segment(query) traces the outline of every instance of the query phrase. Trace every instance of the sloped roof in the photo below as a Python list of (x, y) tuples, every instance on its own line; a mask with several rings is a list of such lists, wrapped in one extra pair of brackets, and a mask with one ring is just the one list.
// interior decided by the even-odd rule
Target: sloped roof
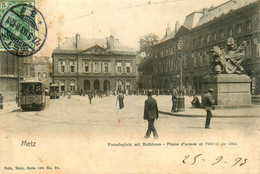
[[(78, 50), (84, 50), (93, 46), (98, 45), (102, 47), (104, 47), (106, 43), (104, 39), (94, 39), (84, 38), (80, 38), (79, 41)], [(74, 37), (67, 37), (65, 41), (62, 45), (61, 44), (59, 50), (76, 50), (76, 38)]]
[(209, 11), (207, 15), (202, 17), (197, 24), (197, 26), (199, 26), (212, 20), (215, 18), (221, 17), (220, 16), (228, 13), (232, 10), (236, 10), (250, 4), (251, 3), (258, 1), (259, 0), (230, 0), (218, 6), (213, 8), (209, 9)]
[[(94, 46), (97, 45), (105, 49), (106, 49), (107, 44), (105, 39), (96, 39), (84, 38), (80, 37), (79, 39), (78, 50), (81, 51), (85, 50)], [(74, 37), (67, 37), (64, 42), (63, 44), (62, 44), (53, 51), (63, 51), (65, 52), (68, 51), (72, 51), (72, 52), (77, 50), (76, 47), (76, 38)], [(118, 39), (114, 38), (113, 42), (114, 44), (113, 48), (109, 49), (109, 51), (114, 52), (114, 51), (116, 52), (120, 51), (121, 52), (135, 52), (135, 50), (126, 46), (121, 43)]]
[(194, 28), (197, 24), (198, 22), (201, 18), (203, 14), (202, 12), (194, 12), (189, 15), (187, 15), (183, 25), (184, 26), (190, 29)]
[(124, 51), (133, 51), (135, 50), (124, 45), (116, 38), (114, 40), (114, 48), (110, 50), (113, 51), (121, 51), (119, 52)]

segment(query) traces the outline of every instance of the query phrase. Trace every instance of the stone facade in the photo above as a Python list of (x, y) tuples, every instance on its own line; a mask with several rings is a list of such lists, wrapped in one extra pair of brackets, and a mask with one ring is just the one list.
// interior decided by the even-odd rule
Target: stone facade
[(111, 36), (103, 40), (99, 39), (94, 40), (92, 39), (80, 38), (78, 33), (75, 38), (67, 38), (63, 44), (54, 50), (52, 55), (53, 61), (53, 80), (60, 85), (60, 91), (68, 92), (69, 91), (75, 94), (80, 91), (86, 92), (86, 91), (92, 90), (108, 92), (114, 90), (130, 90), (136, 88), (136, 76), (137, 72), (136, 63), (136, 52), (120, 43), (119, 40)]
[[(197, 93), (202, 93), (202, 80), (211, 66), (210, 50), (215, 46), (226, 49), (227, 38), (233, 37), (236, 45), (240, 45), (244, 40), (247, 42), (246, 53), (246, 58), (242, 65), (245, 69), (248, 76), (255, 79), (253, 85), (255, 94), (260, 94), (260, 41), (260, 18), (259, 20), (260, 13), (259, 8), (260, 2), (255, 0), (231, 0), (218, 6), (191, 13), (187, 16), (185, 21), (180, 28), (176, 27), (178, 31), (167, 32), (164, 39), (154, 46), (155, 73), (153, 75), (153, 83), (152, 87), (159, 88), (170, 88), (174, 85), (179, 85), (180, 64), (180, 60), (182, 60), (183, 80), (184, 87), (188, 90)], [(183, 43), (183, 48), (182, 52), (178, 52), (176, 45), (181, 36)]]
[(43, 81), (47, 89), (49, 86), (49, 85), (52, 81), (52, 66), (51, 59), (49, 57), (43, 56), (34, 56), (33, 59), (33, 76), (37, 78), (41, 81)]
[(202, 85), (202, 93), (207, 93), (208, 89), (210, 88), (214, 89), (213, 97), (215, 100), (215, 104), (217, 109), (228, 108), (232, 108), (236, 107), (238, 108), (245, 107), (249, 107), (251, 104), (251, 93), (250, 86), (251, 80), (247, 75), (229, 74), (221, 74), (219, 75), (208, 75), (203, 78)]
[(18, 69), (20, 69), (20, 76), (22, 80), (24, 78), (26, 74), (25, 70), (26, 70), (24, 62), (25, 58), (18, 57), (13, 55), (6, 51), (0, 51), (0, 92), (3, 96), (4, 97), (4, 101), (14, 101), (17, 93), (18, 85)]

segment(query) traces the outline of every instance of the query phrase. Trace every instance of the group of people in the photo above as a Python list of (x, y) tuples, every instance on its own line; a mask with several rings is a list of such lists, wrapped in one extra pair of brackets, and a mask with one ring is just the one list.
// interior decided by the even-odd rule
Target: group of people
[[(152, 131), (155, 139), (158, 139), (159, 137), (155, 127), (154, 126), (154, 121), (159, 118), (158, 112), (158, 108), (156, 100), (152, 97), (152, 90), (148, 90), (148, 94), (147, 92), (148, 99), (145, 102), (144, 111), (144, 115), (143, 119), (148, 121), (148, 128), (144, 138), (149, 138)], [(215, 91), (211, 88), (209, 88), (208, 92), (203, 96), (203, 100), (202, 106), (206, 111), (207, 115), (206, 116), (205, 128), (208, 129), (209, 129), (211, 119), (213, 116), (211, 110), (212, 110), (212, 106), (215, 102), (212, 95), (214, 92)], [(178, 97), (178, 93), (177, 89), (174, 89), (172, 92), (172, 96), (173, 106), (172, 111), (175, 112), (176, 110), (176, 101)], [(198, 100), (198, 99), (194, 94), (194, 105), (197, 106), (198, 104), (201, 105)]]
[(0, 94), (0, 110), (4, 109), (3, 108), (3, 97), (1, 93)]

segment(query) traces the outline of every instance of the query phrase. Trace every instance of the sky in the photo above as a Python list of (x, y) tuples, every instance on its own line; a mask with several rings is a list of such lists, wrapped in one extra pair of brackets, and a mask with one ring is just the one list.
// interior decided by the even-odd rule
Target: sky
[(124, 44), (132, 48), (139, 49), (138, 41), (140, 37), (151, 32), (157, 35), (161, 38), (165, 33), (166, 27), (168, 23), (172, 31), (177, 20), (178, 20), (181, 25), (184, 22), (186, 15), (204, 8), (210, 8), (212, 5), (217, 6), (227, 1), (228, 0), (149, 0), (136, 0), (57, 0), (37, 0), (36, 8), (42, 13), (46, 21), (48, 29), (48, 36), (45, 44), (41, 50), (36, 54), (39, 55), (51, 56), (53, 50), (57, 47), (58, 43), (63, 43), (66, 37), (75, 37), (76, 33), (80, 34), (80, 37), (88, 38), (103, 39), (112, 34)]

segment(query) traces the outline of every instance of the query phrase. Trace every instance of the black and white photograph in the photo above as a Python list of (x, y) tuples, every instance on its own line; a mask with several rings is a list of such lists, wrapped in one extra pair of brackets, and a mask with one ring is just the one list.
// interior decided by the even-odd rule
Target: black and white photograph
[(260, 0), (73, 0), (0, 0), (0, 174), (122, 174), (127, 173), (138, 174), (260, 174), (260, 17)]

